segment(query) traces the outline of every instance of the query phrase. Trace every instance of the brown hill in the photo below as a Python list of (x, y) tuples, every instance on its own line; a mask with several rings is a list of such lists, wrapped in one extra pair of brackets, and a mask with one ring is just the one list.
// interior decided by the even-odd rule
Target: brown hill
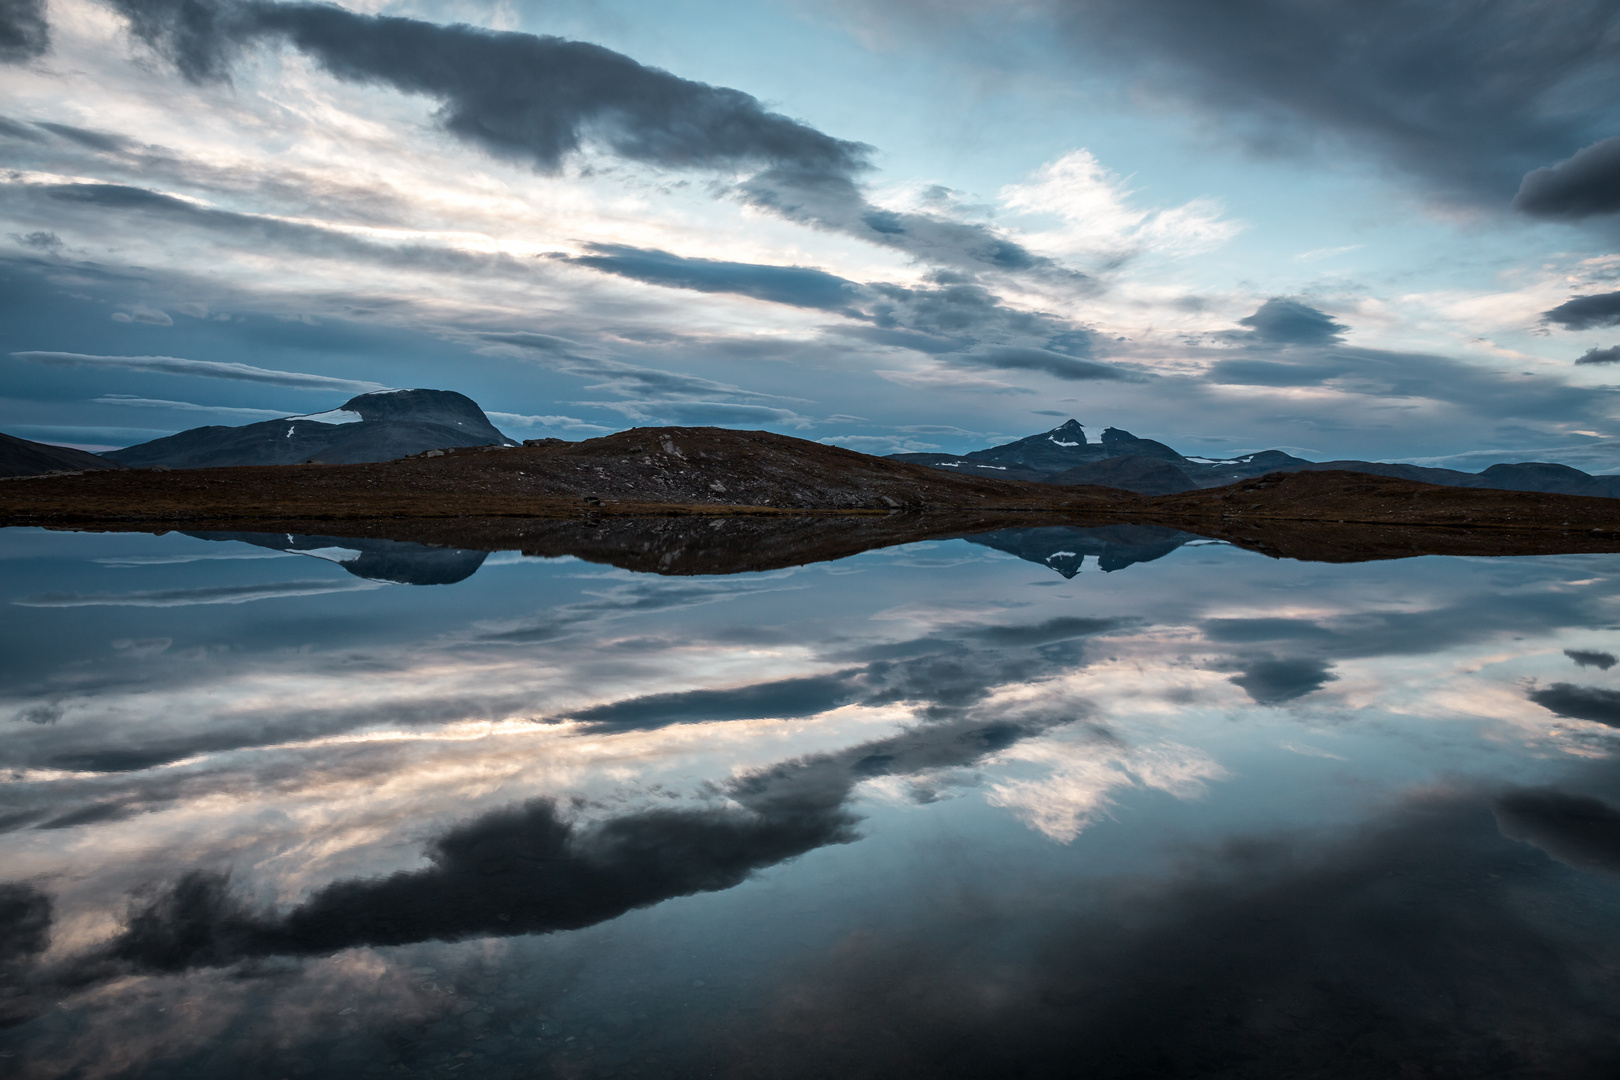
[[(813, 539), (807, 521), (782, 529), (720, 529), (700, 565), (720, 564), (726, 546), (777, 543), (783, 552), (766, 560), (901, 541), (910, 536), (1030, 523), (1156, 524), (1223, 539), (1271, 553), (1309, 558), (1379, 558), (1426, 553), (1518, 554), (1620, 550), (1620, 505), (1611, 499), (1449, 487), (1360, 473), (1310, 472), (1271, 475), (1220, 488), (1149, 497), (1098, 487), (1062, 487), (955, 474), (770, 433), (703, 428), (637, 429), (579, 443), (551, 440), (521, 447), (460, 448), (375, 464), (120, 471), (0, 482), (0, 524), (92, 528), (257, 529), (389, 537), (465, 545), (472, 524), (503, 547), (557, 533), (525, 522), (563, 518), (611, 519), (695, 514), (720, 517), (834, 515), (824, 528), (848, 531), (850, 516), (897, 514), (900, 519), (848, 544)], [(631, 562), (659, 561), (675, 533), (636, 527), (606, 545)]]
[(31, 441), (0, 433), (0, 477), (34, 476), (54, 473), (122, 469), (122, 465), (107, 460), (93, 453), (69, 447)]
[(114, 474), (20, 480), (0, 487), (0, 524), (23, 524), (304, 518), (322, 520), (382, 517), (569, 516), (591, 509), (606, 513), (844, 511), (880, 512), (947, 508), (1045, 510), (1102, 507), (1119, 494), (1092, 488), (1055, 489), (1042, 485), (956, 475), (781, 435), (710, 428), (636, 429), (578, 443), (551, 440), (514, 447), (495, 446), (438, 450), (389, 462), (345, 465), (293, 465), (174, 470), (134, 469)]

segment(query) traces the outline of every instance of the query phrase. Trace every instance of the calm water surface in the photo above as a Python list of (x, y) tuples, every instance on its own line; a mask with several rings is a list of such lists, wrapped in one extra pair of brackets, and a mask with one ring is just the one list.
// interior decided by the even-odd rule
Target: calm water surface
[(0, 531), (4, 649), (0, 707), (0, 1074), (24, 1077), (1295, 1077), (1617, 1076), (1620, 1050), (1620, 556), (1414, 560), (1350, 565), (1283, 563), (1218, 544), (1049, 530), (908, 546), (780, 572), (663, 578), (585, 562), (314, 538), (103, 535)]

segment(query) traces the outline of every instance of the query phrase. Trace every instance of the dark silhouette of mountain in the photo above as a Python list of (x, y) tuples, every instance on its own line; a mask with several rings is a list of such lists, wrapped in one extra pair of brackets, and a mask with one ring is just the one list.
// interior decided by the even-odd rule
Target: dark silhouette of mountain
[[(1352, 472), (1458, 487), (1620, 498), (1620, 476), (1594, 476), (1565, 465), (1541, 462), (1499, 463), (1478, 473), (1394, 463), (1348, 460), (1313, 462), (1273, 449), (1228, 459), (1186, 457), (1160, 441), (1138, 438), (1125, 430), (1109, 427), (1097, 444), (1089, 441), (1080, 423), (1072, 419), (1049, 431), (965, 455), (911, 453), (890, 455), (895, 459), (950, 471), (1066, 485), (1094, 484), (1147, 495), (1171, 494), (1195, 488), (1217, 487), (1277, 472), (1331, 471)], [(1169, 467), (1156, 469), (1150, 460)]]
[(1062, 485), (1096, 485), (1150, 495), (1172, 494), (1195, 489), (1199, 486), (1178, 466), (1162, 458), (1131, 454), (1077, 466), (1046, 477), (1043, 482)]
[(1096, 528), (1055, 526), (1000, 530), (961, 537), (967, 541), (1000, 550), (1053, 570), (1069, 579), (1080, 572), (1085, 556), (1094, 556), (1101, 571), (1112, 572), (1135, 564), (1159, 559), (1188, 542), (1200, 538), (1193, 534), (1169, 528), (1147, 525), (1116, 525)]
[(350, 464), (391, 460), (434, 449), (514, 444), (493, 426), (478, 405), (468, 397), (453, 391), (413, 389), (370, 393), (354, 397), (336, 410), (233, 427), (205, 426), (104, 454), (105, 459), (132, 467), (198, 468), (247, 465), (278, 465), (307, 463)]
[(400, 584), (423, 585), (454, 584), (472, 576), (488, 557), (489, 551), (436, 547), (422, 544), (382, 539), (244, 532), (186, 532), (188, 536), (211, 541), (236, 541), (272, 549), (305, 554), (335, 562), (353, 575), (369, 580)]
[(105, 460), (96, 454), (72, 448), (31, 441), (0, 433), (0, 477), (33, 476), (53, 473), (123, 468), (118, 463)]

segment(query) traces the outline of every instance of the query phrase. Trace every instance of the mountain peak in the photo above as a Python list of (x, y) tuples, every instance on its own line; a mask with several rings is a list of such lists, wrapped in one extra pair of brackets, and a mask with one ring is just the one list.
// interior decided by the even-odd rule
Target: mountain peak
[(1076, 420), (1072, 418), (1046, 433), (1047, 437), (1060, 445), (1085, 445), (1088, 441), (1082, 425)]

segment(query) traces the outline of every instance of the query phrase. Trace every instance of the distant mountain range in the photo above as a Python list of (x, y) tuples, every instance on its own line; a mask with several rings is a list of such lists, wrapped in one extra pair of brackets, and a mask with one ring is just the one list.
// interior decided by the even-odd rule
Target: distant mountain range
[(450, 390), (403, 389), (363, 394), (330, 411), (266, 421), (237, 427), (204, 426), (101, 455), (123, 466), (183, 468), (310, 463), (350, 464), (391, 460), (434, 449), (495, 445), (517, 445), (494, 427), (474, 400)]
[(888, 455), (893, 459), (954, 472), (1063, 485), (1093, 484), (1155, 496), (1218, 486), (1270, 473), (1339, 470), (1412, 480), (1448, 486), (1620, 498), (1620, 476), (1594, 476), (1565, 465), (1537, 462), (1493, 465), (1480, 473), (1360, 460), (1312, 462), (1274, 449), (1224, 460), (1184, 456), (1166, 444), (1111, 427), (1104, 430), (1098, 443), (1089, 440), (1081, 424), (1071, 419), (1053, 430), (964, 455), (913, 453)]
[[(495, 428), (474, 400), (450, 390), (404, 389), (358, 395), (334, 410), (234, 427), (206, 426), (99, 455), (0, 435), (0, 477), (125, 467), (186, 469), (207, 467), (314, 463), (351, 464), (388, 461), (440, 449), (518, 445)], [(1165, 495), (1217, 487), (1270, 473), (1339, 470), (1459, 487), (1620, 498), (1620, 476), (1594, 476), (1568, 466), (1544, 462), (1498, 463), (1479, 473), (1361, 460), (1313, 462), (1273, 449), (1225, 460), (1183, 455), (1167, 444), (1109, 426), (1094, 443), (1075, 419), (1048, 431), (964, 455), (909, 453), (889, 455), (891, 459), (962, 475), (1060, 485), (1096, 485), (1148, 495)]]

